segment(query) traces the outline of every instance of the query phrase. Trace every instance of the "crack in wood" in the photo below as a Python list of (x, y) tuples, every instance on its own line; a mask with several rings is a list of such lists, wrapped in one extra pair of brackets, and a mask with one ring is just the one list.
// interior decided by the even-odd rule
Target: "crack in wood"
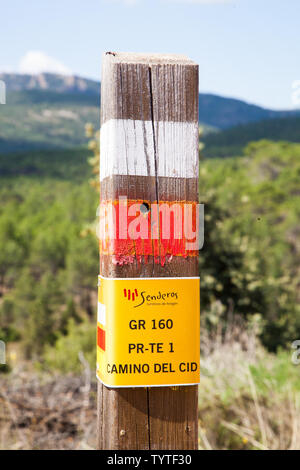
[[(107, 123), (111, 120), (129, 120), (133, 129), (133, 147), (137, 139), (137, 127), (132, 125), (132, 121), (151, 122), (148, 138), (151, 143), (151, 126), (154, 149), (154, 176), (150, 174), (152, 156), (149, 149), (141, 148), (141, 152), (148, 155), (145, 162), (147, 176), (139, 176), (119, 174), (109, 174), (101, 183), (101, 200), (116, 199), (121, 195), (126, 195), (128, 199), (157, 200), (185, 200), (198, 201), (198, 172), (195, 166), (195, 174), (187, 174), (188, 179), (183, 177), (158, 174), (158, 167), (162, 162), (162, 168), (166, 168), (165, 162), (168, 156), (157, 147), (160, 139), (164, 139), (165, 123), (171, 128), (170, 139), (174, 149), (174, 136), (180, 141), (185, 134), (181, 129), (181, 123), (189, 123), (197, 129), (198, 109), (198, 66), (187, 59), (169, 56), (133, 55), (116, 53), (104, 55), (101, 97), (101, 124)], [(98, 394), (98, 448), (118, 450), (141, 449), (155, 450), (164, 449), (196, 449), (198, 444), (197, 393), (197, 386), (180, 387), (175, 391), (167, 387), (116, 389), (110, 389), (99, 383)], [(100, 262), (100, 273), (107, 277), (161, 277), (198, 276), (198, 261), (196, 257), (188, 259), (174, 259), (164, 266), (151, 262), (120, 266), (113, 265), (111, 256), (103, 255)], [(197, 141), (191, 138), (189, 150), (183, 149), (184, 160), (189, 165), (188, 151), (197, 152)], [(135, 164), (127, 160), (130, 153), (125, 151), (119, 158), (126, 159), (125, 168), (135, 168)], [(128, 130), (124, 128), (124, 138), (129, 143)], [(145, 123), (142, 139), (147, 142)], [(157, 134), (158, 124), (162, 125), (162, 131)], [(121, 429), (126, 431), (125, 436), (120, 436)], [(188, 425), (191, 431), (186, 432)], [(179, 170), (182, 162), (178, 162)]]

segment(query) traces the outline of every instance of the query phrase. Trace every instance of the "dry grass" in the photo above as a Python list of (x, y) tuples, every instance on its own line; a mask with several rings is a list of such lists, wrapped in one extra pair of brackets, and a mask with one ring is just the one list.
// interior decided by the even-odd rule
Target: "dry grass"
[(81, 377), (67, 376), (51, 376), (15, 371), (5, 379), (0, 377), (0, 449), (84, 449), (95, 448), (96, 398), (96, 383), (91, 381), (90, 375), (86, 368), (84, 373)]
[[(200, 425), (199, 430), (199, 447), (206, 450), (217, 449), (300, 449), (300, 415), (299, 402), (300, 384), (298, 379), (299, 369), (291, 366), (289, 354), (275, 356), (267, 353), (258, 342), (255, 326), (250, 330), (233, 317), (224, 335), (220, 326), (209, 336), (203, 328), (202, 336), (201, 383), (199, 390)], [(94, 449), (96, 440), (96, 382), (84, 358), (80, 354), (83, 372), (81, 376), (44, 374), (22, 369), (14, 369), (10, 375), (0, 375), (0, 449)]]
[(280, 376), (282, 366), (282, 361), (286, 361), (286, 368), (291, 368), (294, 379), (298, 371), (290, 363), (289, 354), (285, 355), (277, 367), (278, 357), (267, 353), (258, 342), (255, 324), (251, 330), (247, 329), (240, 320), (232, 318), (224, 335), (220, 325), (212, 335), (203, 337), (201, 366), (202, 374), (199, 390), (200, 424), (200, 448), (205, 449), (300, 449), (300, 425), (299, 392), (294, 386), (294, 382), (286, 380)]

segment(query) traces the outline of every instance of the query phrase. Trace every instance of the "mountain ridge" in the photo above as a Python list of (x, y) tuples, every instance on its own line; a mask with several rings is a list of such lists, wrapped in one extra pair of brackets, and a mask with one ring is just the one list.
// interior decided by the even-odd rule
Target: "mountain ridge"
[(49, 90), (61, 93), (66, 92), (73, 92), (99, 94), (100, 92), (100, 83), (94, 80), (81, 77), (75, 75), (71, 76), (49, 73), (32, 74), (0, 73), (0, 79), (5, 82), (7, 91), (43, 90), (41, 91)]
[[(274, 110), (239, 99), (232, 97), (225, 97), (211, 93), (199, 93), (199, 120), (214, 126), (216, 125), (216, 103), (223, 113), (219, 120), (219, 127), (224, 128), (261, 119), (266, 119), (276, 117), (285, 117), (294, 115), (300, 112), (289, 110)], [(71, 76), (49, 73), (43, 73), (32, 75), (27, 74), (5, 73), (0, 73), (0, 80), (5, 81), (7, 92), (33, 91), (72, 94), (100, 96), (100, 82), (92, 79), (85, 78), (75, 75)], [(239, 113), (240, 121), (232, 123), (232, 113)], [(99, 104), (95, 101), (95, 105)]]
[[(86, 145), (87, 140), (84, 129), (86, 123), (90, 122), (98, 129), (100, 125), (100, 82), (76, 76), (69, 76), (47, 73), (35, 75), (28, 75), (5, 73), (0, 73), (0, 80), (5, 82), (7, 91), (6, 104), (0, 106), (0, 152), (5, 153), (13, 151), (26, 151), (31, 148), (69, 148)], [(300, 111), (276, 111), (254, 105), (238, 99), (225, 97), (207, 93), (199, 93), (199, 120), (205, 135), (215, 131), (223, 131), (240, 125), (281, 118), (287, 118), (300, 115)]]

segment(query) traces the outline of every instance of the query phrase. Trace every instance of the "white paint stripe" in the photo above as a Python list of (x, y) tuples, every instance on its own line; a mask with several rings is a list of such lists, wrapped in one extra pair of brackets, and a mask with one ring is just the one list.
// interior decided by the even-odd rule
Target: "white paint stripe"
[(98, 309), (97, 318), (98, 322), (102, 324), (104, 327), (106, 324), (106, 306), (103, 304), (99, 302), (98, 303)]
[(119, 278), (105, 277), (101, 275), (98, 275), (98, 283), (101, 279), (108, 280), (120, 280), (124, 281), (124, 280), (128, 281), (132, 280), (136, 281), (143, 280), (141, 281), (148, 280), (160, 280), (158, 281), (165, 280), (173, 280), (184, 279), (188, 280), (193, 279), (200, 279), (200, 276), (186, 277), (154, 277), (148, 278), (144, 277), (134, 278)]
[[(155, 176), (155, 160), (153, 132), (153, 125), (151, 121), (112, 119), (103, 124), (101, 128), (100, 147), (100, 180), (113, 175), (150, 176)], [(164, 177), (189, 178), (198, 177), (198, 123), (182, 122), (156, 121), (154, 125), (157, 159), (157, 176)]]

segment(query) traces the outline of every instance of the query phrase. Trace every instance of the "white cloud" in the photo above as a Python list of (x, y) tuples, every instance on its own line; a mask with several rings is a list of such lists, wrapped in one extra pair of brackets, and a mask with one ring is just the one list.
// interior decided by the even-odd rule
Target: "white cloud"
[(19, 65), (19, 72), (25, 74), (36, 74), (44, 72), (56, 73), (66, 75), (72, 75), (72, 71), (62, 63), (58, 60), (54, 58), (49, 56), (41, 51), (36, 51), (32, 50), (27, 52), (22, 58)]

